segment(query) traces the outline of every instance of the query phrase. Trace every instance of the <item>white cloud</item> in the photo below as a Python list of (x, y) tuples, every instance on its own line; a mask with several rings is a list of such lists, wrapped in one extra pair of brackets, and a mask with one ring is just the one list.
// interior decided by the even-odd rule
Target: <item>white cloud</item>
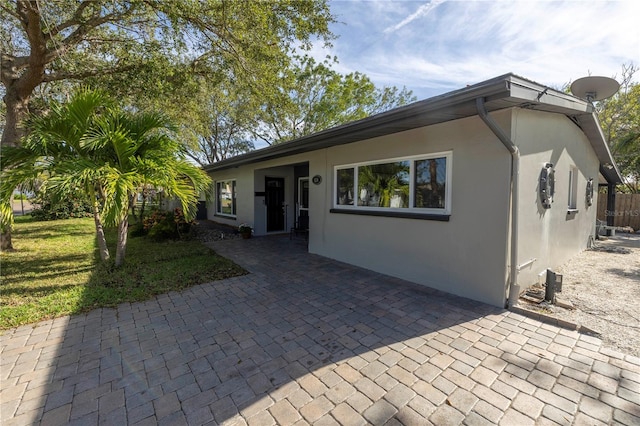
[(446, 0), (433, 0), (426, 4), (422, 5), (413, 13), (405, 18), (399, 23), (389, 27), (385, 28), (383, 32), (386, 34), (389, 34), (395, 32), (419, 18), (427, 15), (436, 7), (440, 4)]
[(640, 26), (636, 23), (640, 12), (640, 4), (637, 0), (605, 2), (555, 2), (503, 2), (441, 1), (435, 0), (428, 3), (402, 2), (333, 2), (346, 25), (334, 27), (340, 36), (331, 52), (340, 58), (340, 72), (360, 71), (366, 73), (378, 84), (405, 86), (414, 90), (419, 97), (426, 97), (509, 72), (513, 72), (541, 83), (559, 87), (588, 73), (611, 76), (619, 72), (623, 63), (633, 62), (640, 65)]

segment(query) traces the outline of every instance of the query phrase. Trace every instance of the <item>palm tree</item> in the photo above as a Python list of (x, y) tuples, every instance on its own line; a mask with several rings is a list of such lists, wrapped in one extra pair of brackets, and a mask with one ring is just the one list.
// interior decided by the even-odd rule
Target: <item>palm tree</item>
[(126, 250), (129, 208), (134, 201), (139, 188), (150, 185), (163, 189), (165, 194), (180, 200), (186, 219), (194, 218), (199, 193), (209, 187), (210, 179), (203, 171), (187, 161), (182, 145), (171, 138), (174, 127), (164, 115), (155, 113), (130, 112), (116, 106), (104, 93), (82, 88), (67, 104), (54, 104), (50, 115), (32, 118), (29, 123), (30, 135), (20, 148), (11, 149), (3, 162), (3, 181), (0, 188), (3, 203), (9, 187), (37, 174), (47, 173), (47, 189), (60, 196), (78, 191), (84, 191), (93, 202), (94, 219), (101, 258), (107, 261), (109, 253), (104, 236), (103, 226), (117, 226), (116, 267), (124, 262)]
[[(3, 209), (2, 222), (3, 228), (11, 226), (12, 219), (11, 210), (4, 209), (13, 189), (20, 184), (38, 179), (44, 179), (44, 191), (50, 191), (56, 199), (63, 197), (80, 189), (89, 195), (91, 201), (99, 249), (102, 260), (109, 260), (109, 252), (107, 247), (100, 213), (101, 206), (96, 194), (100, 187), (100, 178), (96, 164), (101, 161), (83, 147), (83, 140), (92, 124), (93, 119), (102, 109), (112, 107), (111, 101), (102, 93), (81, 89), (68, 104), (52, 103), (50, 112), (45, 115), (31, 117), (28, 123), (30, 133), (21, 146), (4, 148), (2, 154), (2, 183), (0, 187), (0, 195)], [(74, 179), (74, 185), (66, 187), (60, 184), (65, 177), (69, 180)], [(81, 173), (77, 173), (81, 165), (86, 167)]]

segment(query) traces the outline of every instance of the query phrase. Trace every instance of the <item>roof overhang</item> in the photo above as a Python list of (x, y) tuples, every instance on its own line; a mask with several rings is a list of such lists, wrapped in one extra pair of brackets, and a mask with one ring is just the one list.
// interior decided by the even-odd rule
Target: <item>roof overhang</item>
[(461, 89), (414, 103), (297, 139), (257, 150), (212, 164), (205, 167), (205, 171), (216, 171), (316, 150), (355, 142), (477, 115), (476, 98), (484, 98), (487, 112), (517, 107), (564, 114), (574, 121), (584, 132), (595, 151), (601, 164), (600, 171), (609, 183), (618, 183), (622, 180), (604, 138), (591, 104), (581, 99), (512, 74), (506, 74), (501, 76)]

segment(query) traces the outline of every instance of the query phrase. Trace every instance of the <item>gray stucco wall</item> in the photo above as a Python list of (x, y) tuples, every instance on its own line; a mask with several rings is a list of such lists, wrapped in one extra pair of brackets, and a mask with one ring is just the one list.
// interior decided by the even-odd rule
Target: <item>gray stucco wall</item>
[[(510, 154), (478, 117), (472, 117), (382, 137), (212, 173), (213, 180), (237, 179), (237, 218), (214, 217), (215, 205), (209, 205), (210, 219), (234, 225), (245, 222), (254, 226), (256, 236), (266, 233), (263, 197), (255, 197), (255, 192), (264, 190), (264, 176), (285, 177), (286, 201), (289, 207), (287, 230), (293, 225), (295, 183), (294, 164), (309, 163), (309, 176), (320, 175), (323, 182), (310, 185), (310, 221), (309, 252), (321, 255), (497, 306), (503, 306), (506, 298), (510, 248), (509, 197)], [(575, 124), (563, 115), (515, 109), (490, 114), (521, 149), (519, 212), (519, 264), (535, 258), (533, 263), (519, 272), (519, 283), (525, 286), (537, 281), (538, 274), (547, 268), (554, 268), (585, 248), (595, 226), (596, 201), (588, 208), (584, 196), (587, 178), (598, 176), (598, 161), (585, 136)], [(451, 151), (452, 183), (451, 216), (448, 222), (419, 219), (355, 215), (332, 212), (334, 192), (334, 167), (340, 165), (430, 154)], [(540, 169), (545, 162), (553, 163), (556, 170), (556, 192), (554, 206), (549, 210), (543, 209), (538, 198), (538, 180)], [(578, 169), (578, 212), (567, 216), (568, 170), (572, 165)]]
[(209, 174), (214, 182), (222, 180), (236, 179), (237, 189), (237, 216), (233, 218), (222, 216), (215, 214), (215, 195), (207, 206), (208, 219), (234, 226), (244, 223), (251, 225), (254, 229), (254, 235), (266, 235), (266, 217), (265, 196), (255, 196), (255, 192), (263, 192), (265, 188), (265, 177), (280, 177), (285, 179), (285, 203), (287, 208), (285, 231), (289, 230), (295, 223), (295, 212), (294, 187), (297, 183), (295, 177), (293, 164), (300, 164), (323, 156), (318, 151), (308, 154), (292, 156), (215, 172)]
[[(523, 288), (538, 281), (538, 274), (549, 268), (556, 268), (587, 247), (590, 236), (595, 234), (599, 162), (594, 151), (582, 131), (566, 116), (529, 110), (514, 109), (512, 138), (521, 151), (519, 214), (519, 255), (518, 264), (523, 264), (532, 259), (537, 259), (519, 272), (518, 281)], [(553, 163), (555, 171), (555, 194), (551, 209), (543, 209), (538, 194), (538, 182), (541, 169), (546, 162)], [(569, 171), (572, 165), (577, 169), (577, 211), (568, 215), (569, 180)], [(596, 184), (592, 206), (586, 204), (586, 186), (588, 178), (593, 178)]]
[[(324, 176), (322, 188), (312, 187), (311, 210), (313, 214), (309, 248), (311, 252), (498, 306), (504, 306), (505, 295), (508, 218), (508, 197), (510, 158), (507, 150), (478, 118), (468, 118), (361, 142), (327, 149), (325, 157), (311, 163), (310, 173)], [(443, 152), (452, 151), (452, 208), (449, 222), (329, 213), (333, 199), (333, 169), (338, 165), (397, 157)], [(509, 128), (510, 112), (503, 112), (494, 116), (505, 128)]]

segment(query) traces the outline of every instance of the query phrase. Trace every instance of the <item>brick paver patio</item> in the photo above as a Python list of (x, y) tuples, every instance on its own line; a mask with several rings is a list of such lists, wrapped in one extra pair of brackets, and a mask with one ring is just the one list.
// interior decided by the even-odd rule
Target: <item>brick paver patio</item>
[(144, 303), (122, 304), (116, 309), (99, 309), (82, 316), (67, 317), (10, 330), (1, 337), (1, 424), (217, 424), (280, 425), (483, 424), (529, 425), (562, 424), (640, 424), (640, 359), (604, 348), (599, 339), (534, 321), (519, 315), (306, 253), (302, 242), (275, 237), (213, 243), (214, 248), (252, 272), (244, 276), (197, 286), (180, 293), (170, 293)]

